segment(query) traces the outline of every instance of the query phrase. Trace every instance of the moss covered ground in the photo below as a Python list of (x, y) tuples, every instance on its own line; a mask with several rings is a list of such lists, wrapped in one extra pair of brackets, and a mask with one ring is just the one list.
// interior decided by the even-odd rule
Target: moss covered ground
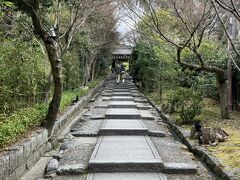
[[(240, 112), (231, 112), (230, 119), (222, 119), (220, 116), (220, 109), (219, 104), (218, 102), (211, 99), (204, 99), (203, 104), (203, 109), (201, 115), (196, 118), (200, 120), (205, 127), (220, 127), (224, 129), (230, 136), (229, 137), (225, 142), (220, 143), (216, 146), (206, 146), (207, 149), (225, 165), (227, 169), (240, 168)], [(152, 92), (147, 95), (150, 99), (154, 101), (157, 105), (162, 106), (160, 105), (167, 102), (167, 96), (169, 93), (167, 90), (163, 95), (163, 100), (161, 104), (159, 101), (158, 92)], [(171, 114), (170, 116), (171, 120), (177, 122), (178, 116), (178, 114)], [(190, 129), (192, 125), (184, 125), (183, 128)]]

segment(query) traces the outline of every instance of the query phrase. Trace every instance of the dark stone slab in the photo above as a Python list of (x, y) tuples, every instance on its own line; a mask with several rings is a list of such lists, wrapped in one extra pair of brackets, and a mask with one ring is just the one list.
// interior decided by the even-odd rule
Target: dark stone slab
[(149, 135), (148, 133), (149, 136), (160, 137), (166, 137), (166, 134), (162, 131), (149, 131)]
[(106, 128), (102, 128), (101, 130), (100, 128), (99, 135), (102, 136), (107, 136), (122, 135), (139, 135), (143, 136), (148, 135), (148, 129), (114, 129)]
[(104, 114), (100, 114), (98, 115), (94, 114), (90, 116), (90, 119), (95, 120), (100, 120), (105, 118)]
[(84, 174), (85, 170), (85, 168), (83, 164), (69, 164), (71, 165), (66, 165), (60, 166), (57, 170), (57, 174), (60, 175), (79, 175)]
[(146, 103), (149, 102), (145, 99), (134, 99), (135, 102), (140, 103)]
[(137, 109), (142, 110), (148, 110), (152, 108), (152, 106), (145, 105), (139, 104), (137, 104)]
[(102, 108), (103, 109), (108, 108), (108, 105), (96, 105), (93, 107), (98, 108)]
[(98, 136), (98, 132), (94, 131), (76, 131), (72, 133), (73, 136), (78, 137), (94, 137)]
[(90, 162), (89, 167), (88, 167), (90, 172), (161, 172), (163, 171), (162, 164), (160, 161), (154, 160), (138, 160), (140, 161), (134, 160), (130, 160), (128, 161), (122, 161), (124, 162), (118, 161), (119, 162), (113, 161), (94, 161)]
[(179, 163), (164, 163), (164, 173), (169, 174), (193, 174), (197, 173), (197, 166), (195, 164)]

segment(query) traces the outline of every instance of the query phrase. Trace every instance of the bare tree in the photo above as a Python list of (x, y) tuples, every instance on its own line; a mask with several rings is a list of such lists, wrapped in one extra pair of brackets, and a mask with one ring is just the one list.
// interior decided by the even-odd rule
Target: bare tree
[(240, 3), (239, 1), (229, 0), (226, 2), (227, 1), (217, 0), (210, 0), (216, 13), (221, 24), (224, 30), (231, 45), (234, 51), (238, 57), (239, 59), (240, 57), (240, 51), (239, 51), (234, 43), (234, 38), (229, 31), (227, 26), (225, 22), (224, 24), (223, 16), (222, 18), (219, 8), (222, 8), (232, 15), (232, 16), (236, 18), (236, 20), (240, 22)]
[[(220, 100), (221, 110), (221, 117), (229, 119), (229, 110), (227, 104), (227, 81), (224, 69), (222, 69), (216, 66), (206, 63), (207, 62), (199, 51), (203, 39), (206, 33), (216, 19), (216, 14), (212, 12), (213, 7), (209, 5), (206, 1), (202, 0), (195, 1), (193, 0), (171, 0), (167, 2), (165, 0), (163, 6), (171, 9), (171, 13), (177, 20), (177, 26), (173, 27), (166, 27), (172, 22), (162, 22), (158, 14), (162, 6), (161, 0), (140, 0), (135, 4), (127, 0), (123, 0), (124, 6), (126, 7), (140, 19), (146, 26), (154, 32), (159, 35), (160, 38), (168, 43), (176, 49), (176, 60), (181, 66), (189, 69), (214, 73), (216, 77), (218, 84)], [(198, 63), (185, 62), (182, 58), (182, 53), (184, 49), (189, 49), (195, 54), (198, 59)], [(178, 35), (177, 38), (173, 36), (173, 33)], [(163, 23), (167, 24), (164, 27)]]
[(116, 44), (117, 38), (117, 33), (115, 27), (116, 27), (117, 19), (114, 15), (115, 5), (103, 5), (105, 6), (98, 7), (86, 23), (86, 27), (90, 29), (90, 33), (91, 39), (93, 46), (88, 60), (85, 65), (84, 82), (83, 84), (86, 85), (89, 79), (93, 80), (95, 72), (94, 72), (96, 64), (98, 58), (97, 58), (101, 53), (102, 50), (106, 49), (110, 49)]

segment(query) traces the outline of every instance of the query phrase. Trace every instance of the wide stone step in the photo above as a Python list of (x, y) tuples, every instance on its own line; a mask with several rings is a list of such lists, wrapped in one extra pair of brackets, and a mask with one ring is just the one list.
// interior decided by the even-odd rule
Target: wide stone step
[(112, 89), (110, 88), (115, 89), (136, 89), (136, 87), (132, 85), (115, 85), (113, 86), (109, 86), (106, 88)]
[(107, 120), (102, 124), (104, 125), (100, 128), (99, 135), (105, 136), (103, 135), (148, 135), (148, 130), (145, 126), (141, 121), (142, 120), (119, 120), (115, 119), (113, 120)]
[(130, 93), (122, 92), (113, 92), (111, 93), (103, 93), (102, 96), (105, 96), (109, 97), (114, 96), (128, 96), (137, 97), (141, 97), (143, 96), (139, 93), (132, 93), (128, 92)]
[(109, 105), (107, 106), (110, 108), (137, 108), (137, 104), (133, 101), (111, 101)]
[(102, 96), (109, 96), (107, 97), (112, 96), (134, 96), (129, 92), (114, 92), (110, 93), (103, 93)]
[(136, 110), (138, 109), (134, 109), (118, 108), (112, 108), (108, 109), (105, 115), (105, 118), (108, 119), (140, 119), (141, 117), (140, 113)]
[(160, 173), (91, 173), (93, 174), (88, 174), (87, 179), (88, 180), (167, 180), (166, 176), (164, 174)]
[(88, 169), (91, 172), (163, 172), (163, 163), (150, 138), (146, 136), (104, 136), (100, 137), (91, 157), (89, 162)]
[(115, 89), (111, 88), (113, 89), (105, 89), (104, 92), (130, 92), (130, 90), (128, 89)]
[(134, 101), (134, 98), (131, 96), (111, 96), (113, 97), (103, 99), (103, 101)]

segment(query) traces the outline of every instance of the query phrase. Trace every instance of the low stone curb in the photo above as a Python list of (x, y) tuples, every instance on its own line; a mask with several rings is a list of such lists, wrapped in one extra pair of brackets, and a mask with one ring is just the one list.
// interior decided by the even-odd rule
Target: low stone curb
[(199, 157), (201, 161), (205, 162), (212, 171), (220, 178), (226, 180), (236, 180), (240, 178), (238, 176), (237, 178), (234, 174), (234, 170), (228, 170), (230, 171), (224, 170), (224, 166), (220, 163), (218, 159), (209, 153), (204, 147), (198, 146), (196, 145), (187, 138), (186, 132), (185, 132), (179, 127), (175, 124), (159, 109), (156, 104), (152, 102), (149, 98), (145, 97), (152, 106), (153, 106), (160, 116), (165, 123), (168, 124), (169, 128), (179, 137), (183, 144), (185, 144), (188, 148), (189, 150)]
[[(40, 129), (35, 132), (28, 138), (24, 139), (11, 147), (7, 150), (0, 154), (0, 180), (14, 180), (18, 179), (32, 167), (45, 153), (50, 151), (53, 149), (54, 145), (57, 141), (53, 141), (48, 138), (48, 131), (45, 129)], [(72, 117), (76, 115), (77, 112), (82, 109), (92, 97), (95, 94), (103, 87), (108, 83), (108, 79), (103, 80), (98, 86), (88, 92), (87, 95), (83, 96), (76, 105), (72, 106), (61, 116), (57, 118), (54, 128), (54, 135), (56, 135)]]

